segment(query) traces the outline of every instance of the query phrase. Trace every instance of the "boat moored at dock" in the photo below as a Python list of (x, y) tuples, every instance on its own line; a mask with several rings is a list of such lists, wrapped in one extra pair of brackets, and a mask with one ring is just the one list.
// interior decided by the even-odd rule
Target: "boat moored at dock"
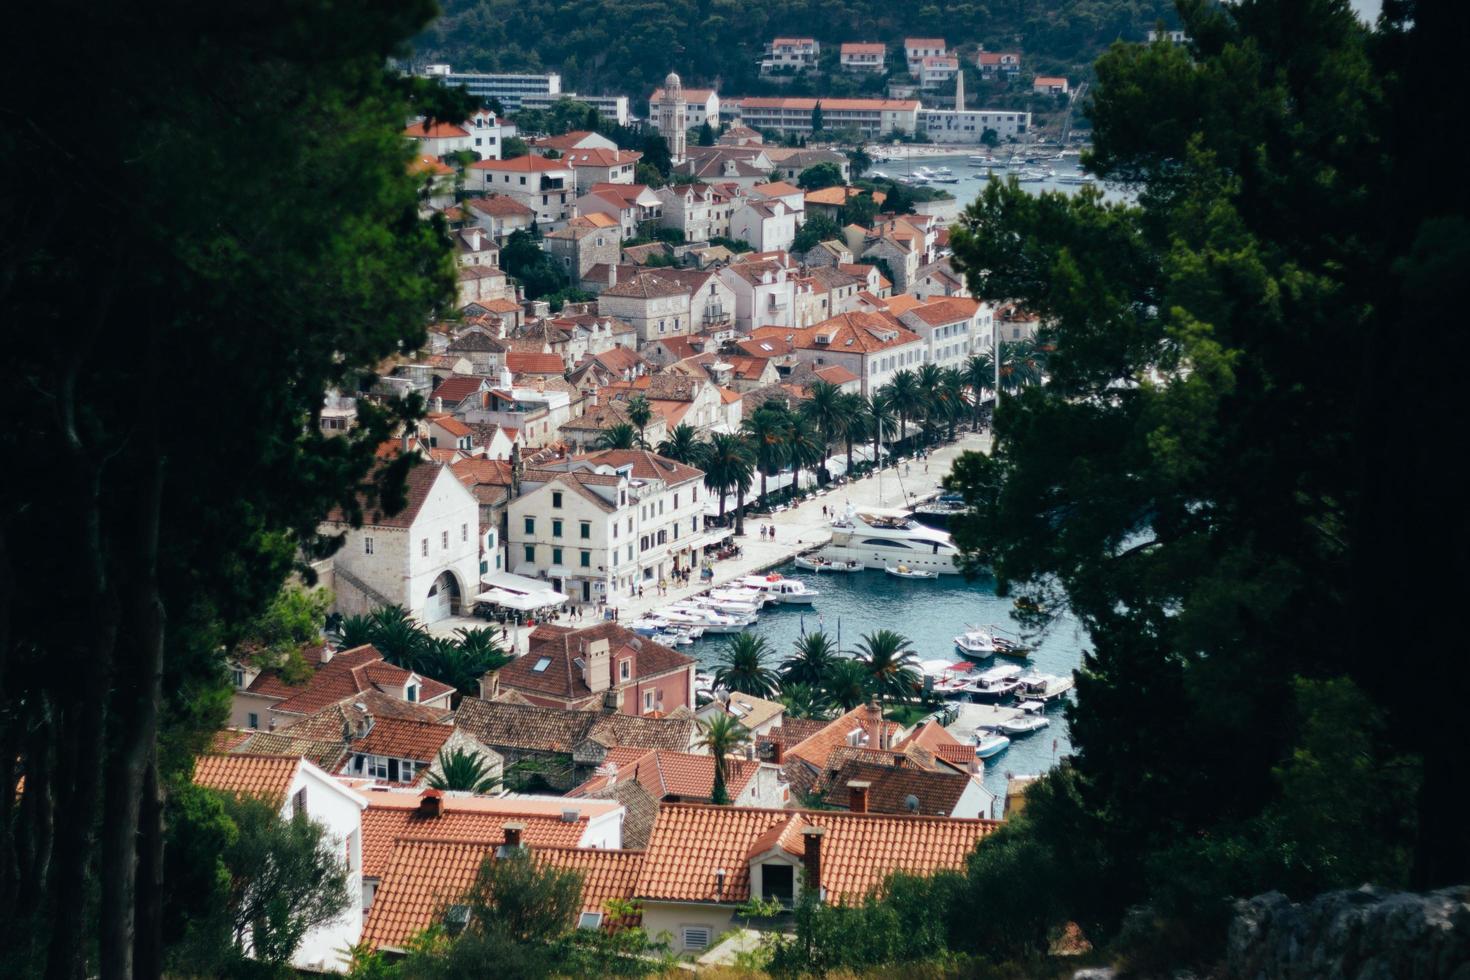
[(948, 533), (916, 522), (909, 511), (899, 509), (868, 508), (851, 510), (832, 524), (832, 540), (820, 553), (822, 557), (837, 561), (858, 561), (875, 570), (902, 564), (912, 569), (930, 570), (943, 574), (958, 574), (958, 553)]

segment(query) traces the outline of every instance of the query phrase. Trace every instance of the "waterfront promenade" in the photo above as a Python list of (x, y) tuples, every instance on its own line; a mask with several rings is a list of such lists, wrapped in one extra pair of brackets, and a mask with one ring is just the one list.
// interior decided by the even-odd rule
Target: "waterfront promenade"
[[(743, 551), (739, 557), (712, 562), (713, 581), (700, 580), (697, 575), (682, 588), (671, 582), (662, 596), (654, 583), (647, 584), (642, 597), (618, 596), (609, 603), (621, 621), (630, 621), (682, 598), (686, 598), (777, 565), (830, 540), (830, 517), (823, 517), (822, 506), (841, 514), (850, 502), (854, 507), (902, 507), (935, 494), (955, 457), (965, 450), (989, 451), (989, 433), (962, 433), (957, 441), (934, 449), (925, 460), (907, 460), (895, 466), (884, 467), (881, 480), (875, 474), (838, 487), (771, 516), (746, 518), (744, 537), (735, 539)], [(457, 629), (486, 627), (485, 621), (457, 615), (428, 626), (433, 635), (452, 636)], [(511, 628), (508, 634), (516, 654), (525, 652), (529, 627)], [(591, 625), (597, 621), (590, 609), (581, 621), (564, 614), (545, 621), (563, 625)], [(776, 527), (775, 539), (762, 539), (757, 529), (763, 524)], [(758, 478), (749, 500), (755, 500), (759, 485)]]
[[(849, 502), (856, 507), (902, 507), (911, 502), (935, 494), (955, 457), (965, 450), (989, 450), (990, 434), (963, 433), (956, 442), (932, 450), (926, 460), (909, 460), (898, 464), (898, 476), (891, 465), (883, 470), (881, 481), (876, 475), (859, 479), (768, 517), (746, 517), (744, 538), (736, 539), (743, 551), (740, 557), (713, 562), (714, 581), (700, 581), (696, 575), (688, 585), (678, 589), (671, 583), (665, 595), (659, 595), (656, 588), (646, 587), (642, 598), (618, 597), (612, 602), (621, 620), (631, 620), (676, 601), (778, 565), (803, 552), (830, 541), (830, 517), (823, 517), (823, 506), (842, 514)], [(762, 539), (757, 530), (763, 524), (776, 527), (774, 540)]]

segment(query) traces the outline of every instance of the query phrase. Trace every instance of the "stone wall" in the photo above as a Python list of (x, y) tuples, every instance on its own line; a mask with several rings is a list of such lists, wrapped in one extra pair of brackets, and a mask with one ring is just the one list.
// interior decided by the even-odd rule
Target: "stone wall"
[(1225, 976), (1242, 980), (1303, 980), (1328, 977), (1346, 980), (1470, 980), (1470, 886), (1457, 886), (1426, 894), (1394, 892), (1367, 886), (1357, 890), (1329, 892), (1304, 903), (1294, 903), (1276, 891), (1240, 902), (1229, 933)]

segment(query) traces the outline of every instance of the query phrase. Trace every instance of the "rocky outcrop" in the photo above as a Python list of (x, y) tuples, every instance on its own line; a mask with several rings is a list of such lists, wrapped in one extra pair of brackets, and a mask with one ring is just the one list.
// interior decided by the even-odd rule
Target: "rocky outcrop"
[(1228, 937), (1226, 975), (1234, 980), (1304, 980), (1322, 978), (1349, 980), (1470, 980), (1470, 886), (1459, 886), (1428, 893), (1399, 893), (1367, 886), (1357, 890), (1330, 892), (1303, 903), (1294, 903), (1276, 891), (1239, 903)]

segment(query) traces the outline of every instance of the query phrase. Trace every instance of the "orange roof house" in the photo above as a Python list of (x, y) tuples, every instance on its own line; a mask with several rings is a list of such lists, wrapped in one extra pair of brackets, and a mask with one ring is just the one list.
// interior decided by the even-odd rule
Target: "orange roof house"
[(921, 875), (960, 870), (978, 842), (1000, 825), (994, 821), (822, 811), (743, 808), (684, 804), (662, 804), (634, 892), (642, 904), (645, 929), (672, 931), (676, 953), (703, 949), (715, 935), (734, 924), (734, 910), (752, 896), (776, 899), (789, 906), (813, 882), (827, 903), (854, 902), (875, 891), (894, 873)]

